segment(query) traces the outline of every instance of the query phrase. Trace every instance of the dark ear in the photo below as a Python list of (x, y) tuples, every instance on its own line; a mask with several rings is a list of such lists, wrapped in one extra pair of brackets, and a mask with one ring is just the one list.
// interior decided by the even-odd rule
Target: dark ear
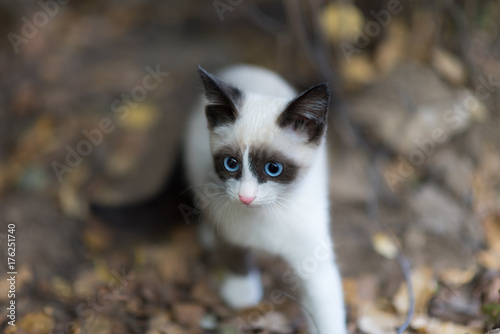
[(307, 90), (290, 102), (286, 108), (278, 118), (278, 125), (282, 128), (291, 127), (297, 133), (306, 137), (309, 142), (315, 143), (319, 142), (325, 132), (329, 101), (329, 89), (328, 84), (324, 83), (312, 87)]
[(206, 71), (199, 65), (198, 72), (204, 86), (206, 98), (208, 99), (208, 104), (206, 107), (206, 114), (210, 128), (232, 123), (235, 121), (238, 115), (236, 106), (239, 105), (242, 95), (241, 91), (236, 88), (224, 83), (211, 74)]

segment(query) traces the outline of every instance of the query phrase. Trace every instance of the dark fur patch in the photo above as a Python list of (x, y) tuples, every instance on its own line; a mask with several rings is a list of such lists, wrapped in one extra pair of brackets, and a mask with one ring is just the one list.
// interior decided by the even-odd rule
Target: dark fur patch
[[(243, 156), (242, 151), (238, 149), (239, 150), (229, 147), (224, 147), (213, 155), (214, 167), (217, 174), (222, 181), (225, 181), (231, 178), (238, 180), (241, 178), (242, 174), (243, 162), (242, 158)], [(224, 165), (224, 161), (226, 157), (232, 157), (236, 159), (239, 163), (241, 167), (235, 172), (231, 172), (226, 169)]]
[(327, 84), (321, 84), (312, 87), (291, 101), (278, 118), (277, 123), (281, 128), (292, 127), (295, 132), (307, 134), (308, 142), (316, 144), (319, 143), (326, 129), (329, 100), (329, 89)]
[[(269, 181), (285, 184), (292, 183), (297, 177), (300, 169), (299, 165), (291, 159), (282, 153), (268, 150), (260, 147), (256, 148), (250, 148), (249, 155), (249, 163), (251, 171), (255, 176), (260, 184)], [(267, 162), (280, 162), (283, 166), (283, 171), (278, 177), (272, 177), (266, 174), (264, 169)]]
[(230, 244), (226, 241), (221, 238), (218, 238), (217, 243), (218, 246), (217, 249), (219, 257), (233, 274), (242, 275), (248, 275), (255, 266), (252, 255), (249, 250), (244, 248), (235, 246)]
[(213, 75), (209, 73), (199, 66), (198, 71), (200, 77), (204, 85), (205, 93), (209, 103), (206, 107), (206, 114), (210, 128), (212, 128), (233, 123), (238, 117), (237, 107), (240, 105), (242, 97), (242, 92), (238, 89), (221, 81)]

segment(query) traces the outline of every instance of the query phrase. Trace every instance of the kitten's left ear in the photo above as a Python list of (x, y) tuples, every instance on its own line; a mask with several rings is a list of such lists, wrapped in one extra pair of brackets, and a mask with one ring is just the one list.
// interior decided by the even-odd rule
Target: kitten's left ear
[(278, 125), (282, 128), (291, 127), (297, 134), (306, 136), (308, 142), (315, 143), (320, 141), (326, 129), (328, 108), (330, 97), (328, 83), (324, 83), (312, 87), (307, 90), (290, 102), (286, 108), (278, 118)]

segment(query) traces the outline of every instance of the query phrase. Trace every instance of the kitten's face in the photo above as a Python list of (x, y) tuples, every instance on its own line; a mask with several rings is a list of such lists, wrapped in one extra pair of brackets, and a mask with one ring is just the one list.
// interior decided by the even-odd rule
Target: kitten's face
[(324, 139), (329, 98), (329, 92), (326, 84), (314, 86), (294, 99), (277, 98), (242, 92), (236, 88), (224, 83), (199, 67), (199, 74), (204, 84), (207, 99), (206, 114), (210, 131), (211, 152), (213, 157), (215, 171), (222, 182), (224, 191), (230, 199), (250, 208), (277, 203), (287, 204), (285, 196), (312, 164), (318, 148)]

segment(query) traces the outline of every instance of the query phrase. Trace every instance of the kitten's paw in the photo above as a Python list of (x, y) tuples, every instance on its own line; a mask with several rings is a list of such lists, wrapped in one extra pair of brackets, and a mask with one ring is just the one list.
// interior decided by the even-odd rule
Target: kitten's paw
[(220, 293), (224, 301), (232, 308), (239, 309), (257, 305), (262, 300), (263, 290), (262, 283), (260, 278), (260, 274), (256, 269), (245, 276), (230, 274), (227, 275), (221, 285)]

